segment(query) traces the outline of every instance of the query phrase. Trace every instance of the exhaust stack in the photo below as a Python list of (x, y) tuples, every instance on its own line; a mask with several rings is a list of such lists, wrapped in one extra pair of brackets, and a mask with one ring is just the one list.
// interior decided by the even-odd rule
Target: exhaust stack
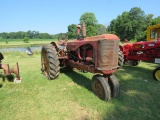
[[(86, 29), (85, 22), (83, 22), (82, 27), (82, 38), (85, 38), (86, 36)], [(81, 25), (79, 23), (77, 26), (77, 34), (78, 38), (76, 39), (80, 39), (80, 38), (81, 34), (80, 36), (81, 32)]]
[(77, 39), (80, 39), (80, 35), (81, 25), (79, 23), (77, 26)]

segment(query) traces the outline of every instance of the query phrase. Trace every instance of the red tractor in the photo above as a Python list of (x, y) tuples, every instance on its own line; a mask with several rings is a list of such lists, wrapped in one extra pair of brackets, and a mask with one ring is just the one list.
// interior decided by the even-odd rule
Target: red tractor
[[(156, 25), (150, 26), (147, 28), (147, 41), (136, 42), (132, 44), (133, 43), (128, 43), (122, 46), (120, 46), (121, 51), (123, 51), (124, 57), (124, 62), (128, 62), (132, 64), (131, 65), (135, 66), (138, 65), (141, 60), (146, 61), (147, 61), (160, 64), (160, 24)], [(153, 71), (153, 75), (154, 79), (160, 81), (160, 66)]]
[(11, 75), (9, 74), (14, 73), (16, 76), (14, 80), (14, 83), (20, 83), (21, 82), (21, 78), (19, 74), (19, 67), (17, 62), (15, 66), (15, 67), (11, 69), (9, 68), (9, 64), (1, 64), (3, 59), (4, 59), (4, 57), (2, 53), (0, 53), (0, 69), (3, 69), (4, 70), (4, 74), (7, 75)]
[[(65, 39), (62, 40), (58, 42), (58, 46), (54, 41), (49, 44), (42, 46), (41, 55), (42, 71), (43, 73), (49, 80), (54, 79), (58, 77), (60, 73), (60, 67), (64, 67), (68, 69), (75, 68), (79, 70), (86, 71), (93, 73), (97, 74), (93, 76), (92, 81), (91, 87), (94, 93), (100, 98), (106, 101), (110, 100), (111, 97), (117, 97), (119, 94), (119, 82), (113, 73), (117, 71), (118, 65), (118, 61), (121, 66), (123, 62), (123, 55), (121, 51), (119, 51), (119, 39), (116, 35), (112, 34), (106, 34), (90, 37), (86, 37), (86, 28), (84, 24), (83, 23), (82, 27), (79, 24), (77, 27), (78, 38), (74, 40), (65, 41)], [(82, 36), (81, 38), (80, 36), (80, 32), (82, 28)]]

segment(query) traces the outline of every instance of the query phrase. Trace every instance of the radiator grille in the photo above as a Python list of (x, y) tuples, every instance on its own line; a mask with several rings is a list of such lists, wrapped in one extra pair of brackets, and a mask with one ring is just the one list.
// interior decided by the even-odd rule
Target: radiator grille
[(99, 40), (98, 43), (98, 70), (110, 70), (118, 67), (118, 57), (119, 41), (117, 40), (107, 40), (103, 39), (105, 40)]

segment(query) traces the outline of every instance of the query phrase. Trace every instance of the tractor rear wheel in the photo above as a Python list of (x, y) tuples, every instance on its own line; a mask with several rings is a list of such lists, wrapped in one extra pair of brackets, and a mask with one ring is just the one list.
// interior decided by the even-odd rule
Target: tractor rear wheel
[(59, 61), (57, 52), (54, 46), (50, 44), (42, 46), (41, 54), (41, 58), (42, 70), (43, 74), (50, 80), (54, 79), (58, 77), (60, 72), (60, 63)]
[(153, 78), (158, 81), (160, 81), (160, 67), (157, 67), (153, 72)]
[(93, 75), (92, 81), (92, 85), (91, 83), (92, 90), (96, 96), (97, 95), (100, 99), (107, 101), (109, 101), (111, 97), (111, 92), (110, 87), (107, 80), (105, 79), (106, 78), (100, 75), (95, 75), (94, 77)]
[(118, 55), (118, 68), (119, 68), (123, 65), (124, 61), (124, 56), (121, 50), (119, 48)]
[(109, 84), (111, 89), (111, 96), (114, 98), (119, 96), (120, 91), (120, 87), (118, 79), (114, 76), (116, 75), (110, 75), (108, 79)]

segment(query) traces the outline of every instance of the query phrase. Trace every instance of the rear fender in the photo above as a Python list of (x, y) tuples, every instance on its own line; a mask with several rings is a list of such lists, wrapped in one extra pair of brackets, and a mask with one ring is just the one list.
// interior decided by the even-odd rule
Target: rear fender
[(123, 52), (124, 51), (123, 46), (119, 45), (119, 49)]
[(125, 54), (130, 53), (128, 52), (132, 49), (133, 45), (134, 44), (126, 44), (122, 46), (123, 48), (123, 53)]
[(49, 43), (52, 44), (54, 46), (55, 46), (56, 51), (58, 52), (59, 49), (56, 43), (54, 42)]

